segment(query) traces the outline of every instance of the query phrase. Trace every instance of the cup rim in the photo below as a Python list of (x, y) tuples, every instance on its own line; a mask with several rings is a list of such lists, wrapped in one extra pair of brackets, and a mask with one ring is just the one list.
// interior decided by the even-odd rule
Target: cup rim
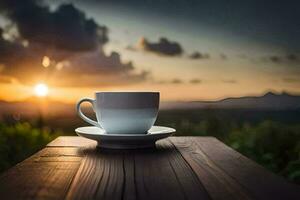
[(161, 92), (157, 91), (96, 91), (95, 94), (99, 94), (103, 93), (108, 94), (116, 94), (120, 93), (118, 94), (122, 93), (120, 94), (124, 93), (122, 94), (129, 93), (144, 94), (158, 94)]

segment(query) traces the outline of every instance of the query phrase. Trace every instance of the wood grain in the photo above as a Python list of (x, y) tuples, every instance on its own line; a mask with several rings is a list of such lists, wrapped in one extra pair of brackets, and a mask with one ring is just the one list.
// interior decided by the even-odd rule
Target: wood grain
[(47, 147), (9, 170), (0, 176), (0, 199), (7, 199), (117, 199), (133, 200), (138, 199), (179, 199), (290, 199), (300, 199), (299, 192), (299, 186), (294, 185), (275, 175), (233, 150), (214, 138), (210, 137), (173, 137), (156, 142), (156, 149), (131, 150), (113, 150), (96, 148), (96, 142), (79, 137), (67, 137), (60, 137), (51, 142)]
[(82, 137), (74, 136), (60, 136), (48, 144), (47, 147), (89, 147), (89, 146), (93, 147), (97, 145), (97, 142), (93, 140), (87, 139)]
[(153, 150), (146, 150), (142, 152), (137, 152), (134, 157), (135, 161), (135, 179), (138, 199), (210, 199), (209, 195), (206, 191), (201, 183), (192, 170), (182, 157), (167, 138), (166, 140), (162, 140), (157, 143), (157, 149)]
[[(215, 138), (211, 137), (182, 137), (178, 138), (174, 137), (170, 139), (176, 146), (182, 154), (186, 157), (188, 162), (196, 162), (200, 166), (205, 166), (203, 158), (209, 159), (208, 163), (212, 169), (217, 169), (223, 171), (225, 176), (230, 176), (232, 181), (240, 186), (246, 194), (255, 199), (300, 199), (300, 187), (297, 185), (289, 183), (282, 178), (268, 171), (262, 167), (224, 144)], [(223, 179), (223, 177), (218, 174), (219, 178)], [(209, 178), (209, 182), (213, 179)]]
[(212, 198), (217, 200), (226, 199), (230, 200), (233, 199), (252, 199), (251, 194), (242, 187), (236, 181), (217, 166), (215, 164), (211, 159), (204, 154), (202, 150), (198, 148), (195, 142), (192, 138), (179, 138), (173, 137), (175, 138), (171, 138), (172, 143), (173, 143), (197, 175), (203, 184), (210, 194)]
[[(81, 158), (80, 156), (76, 154), (74, 149), (68, 149), (46, 148), (36, 154), (28, 159), (12, 168), (0, 176), (0, 195), (1, 199), (63, 199), (70, 185), (71, 181), (79, 167)], [(73, 152), (71, 155), (67, 154)]]
[(132, 150), (123, 151), (117, 150), (109, 150), (92, 148), (86, 152), (86, 156), (74, 180), (67, 196), (67, 199), (200, 199), (210, 199), (207, 193), (201, 183), (187, 164), (171, 143), (167, 140), (162, 140), (157, 145), (157, 149), (139, 150), (136, 151)]
[(85, 153), (86, 155), (73, 181), (67, 196), (67, 199), (122, 199), (123, 174), (123, 163), (122, 156), (118, 152), (101, 150), (101, 154), (98, 148), (90, 148), (92, 149), (87, 149)]

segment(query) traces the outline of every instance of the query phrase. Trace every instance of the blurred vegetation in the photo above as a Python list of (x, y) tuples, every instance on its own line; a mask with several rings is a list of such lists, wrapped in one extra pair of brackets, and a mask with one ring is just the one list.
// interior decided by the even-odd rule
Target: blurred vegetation
[(32, 127), (29, 123), (23, 122), (25, 123), (17, 123), (12, 125), (0, 123), (0, 172), (23, 160), (32, 154), (36, 152), (42, 148), (48, 143), (60, 134), (52, 131), (48, 128), (36, 128)]
[[(197, 110), (178, 110), (160, 111), (156, 124), (160, 125), (173, 127), (177, 130), (176, 135), (191, 136), (214, 136), (239, 152), (262, 165), (273, 172), (285, 177), (289, 180), (294, 182), (300, 185), (300, 128), (299, 111), (269, 111), (225, 110), (199, 109)], [(25, 121), (13, 121), (10, 117), (0, 123), (0, 172), (23, 160), (43, 147), (48, 143), (59, 135), (66, 135), (75, 134), (73, 128), (87, 125), (74, 114), (73, 118), (64, 116), (49, 118), (26, 119)]]

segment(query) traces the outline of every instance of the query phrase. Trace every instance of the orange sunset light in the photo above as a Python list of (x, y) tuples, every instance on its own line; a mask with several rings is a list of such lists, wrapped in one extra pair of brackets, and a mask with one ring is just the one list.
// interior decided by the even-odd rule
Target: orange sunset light
[(39, 97), (44, 97), (48, 95), (49, 91), (49, 89), (47, 85), (43, 83), (40, 83), (34, 86), (34, 94)]

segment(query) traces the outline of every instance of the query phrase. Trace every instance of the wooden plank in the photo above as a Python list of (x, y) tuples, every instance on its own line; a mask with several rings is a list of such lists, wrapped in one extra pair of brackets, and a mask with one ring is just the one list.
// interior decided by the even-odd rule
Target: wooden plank
[(72, 178), (74, 177), (80, 165), (81, 156), (76, 153), (75, 149), (65, 148), (46, 148), (33, 156), (2, 174), (0, 178), (0, 193), (1, 199), (63, 199), (65, 196), (71, 183)]
[(125, 153), (123, 167), (124, 171), (124, 181), (123, 196), (123, 200), (133, 200), (137, 199), (136, 179), (135, 174), (135, 163), (134, 154), (130, 153), (130, 151), (128, 152), (123, 152)]
[(168, 140), (162, 140), (157, 145), (157, 149), (137, 150), (109, 150), (93, 148), (86, 152), (86, 156), (79, 169), (67, 195), (67, 199), (210, 199), (207, 193), (201, 183), (182, 157)]
[(85, 151), (86, 155), (73, 181), (69, 191), (66, 199), (122, 199), (123, 175), (123, 164), (122, 155), (120, 155), (119, 151), (115, 153), (114, 151), (99, 150), (99, 149), (95, 147)]
[[(197, 171), (196, 167), (205, 166), (204, 162), (213, 167), (211, 169), (217, 169), (226, 173), (219, 177), (223, 180), (225, 178), (238, 185), (248, 194), (250, 193), (252, 198), (259, 199), (300, 199), (300, 187), (289, 183), (282, 178), (266, 170), (254, 162), (212, 137), (184, 137), (177, 138), (175, 137), (170, 139), (176, 146), (190, 164), (190, 165), (195, 167), (195, 171)], [(213, 178), (209, 178), (208, 182), (213, 180)], [(230, 180), (227, 176), (231, 176)], [(213, 190), (209, 192), (212, 194)], [(231, 184), (227, 185), (231, 187)]]
[(96, 148), (96, 142), (79, 137), (59, 137), (42, 150), (9, 170), (0, 176), (0, 199), (126, 199), (258, 199), (300, 199), (299, 186), (288, 183), (283, 179), (269, 172), (260, 166), (233, 150), (214, 138), (208, 137), (173, 137), (157, 142), (157, 149), (133, 150), (108, 150)]
[(83, 157), (84, 155), (84, 148), (68, 147), (63, 148), (59, 147), (50, 147), (52, 148), (46, 147), (36, 154), (35, 155), (39, 157)]
[(258, 199), (300, 199), (300, 186), (288, 182), (282, 177), (277, 176), (251, 160), (227, 146), (215, 138), (212, 139), (209, 146), (207, 142), (207, 138), (202, 139), (198, 138), (196, 141), (200, 148), (205, 149), (205, 153), (213, 159), (219, 166), (225, 170), (233, 177), (238, 180), (241, 185), (245, 185)]
[(246, 190), (240, 186), (238, 182), (237, 182), (217, 166), (215, 165), (213, 161), (208, 158), (203, 152), (203, 151), (196, 146), (194, 141), (192, 138), (174, 137), (170, 139), (197, 175), (206, 189), (209, 193), (212, 198), (217, 200), (222, 199), (252, 199), (250, 194)]
[(137, 151), (134, 157), (135, 167), (136, 194), (138, 199), (206, 199), (210, 199), (209, 195), (195, 174), (173, 145), (167, 139), (157, 142), (156, 149), (152, 150)]
[(47, 147), (87, 147), (91, 146), (93, 147), (97, 145), (97, 142), (93, 140), (87, 139), (82, 137), (74, 136), (61, 136), (59, 137), (58, 137), (47, 145)]

